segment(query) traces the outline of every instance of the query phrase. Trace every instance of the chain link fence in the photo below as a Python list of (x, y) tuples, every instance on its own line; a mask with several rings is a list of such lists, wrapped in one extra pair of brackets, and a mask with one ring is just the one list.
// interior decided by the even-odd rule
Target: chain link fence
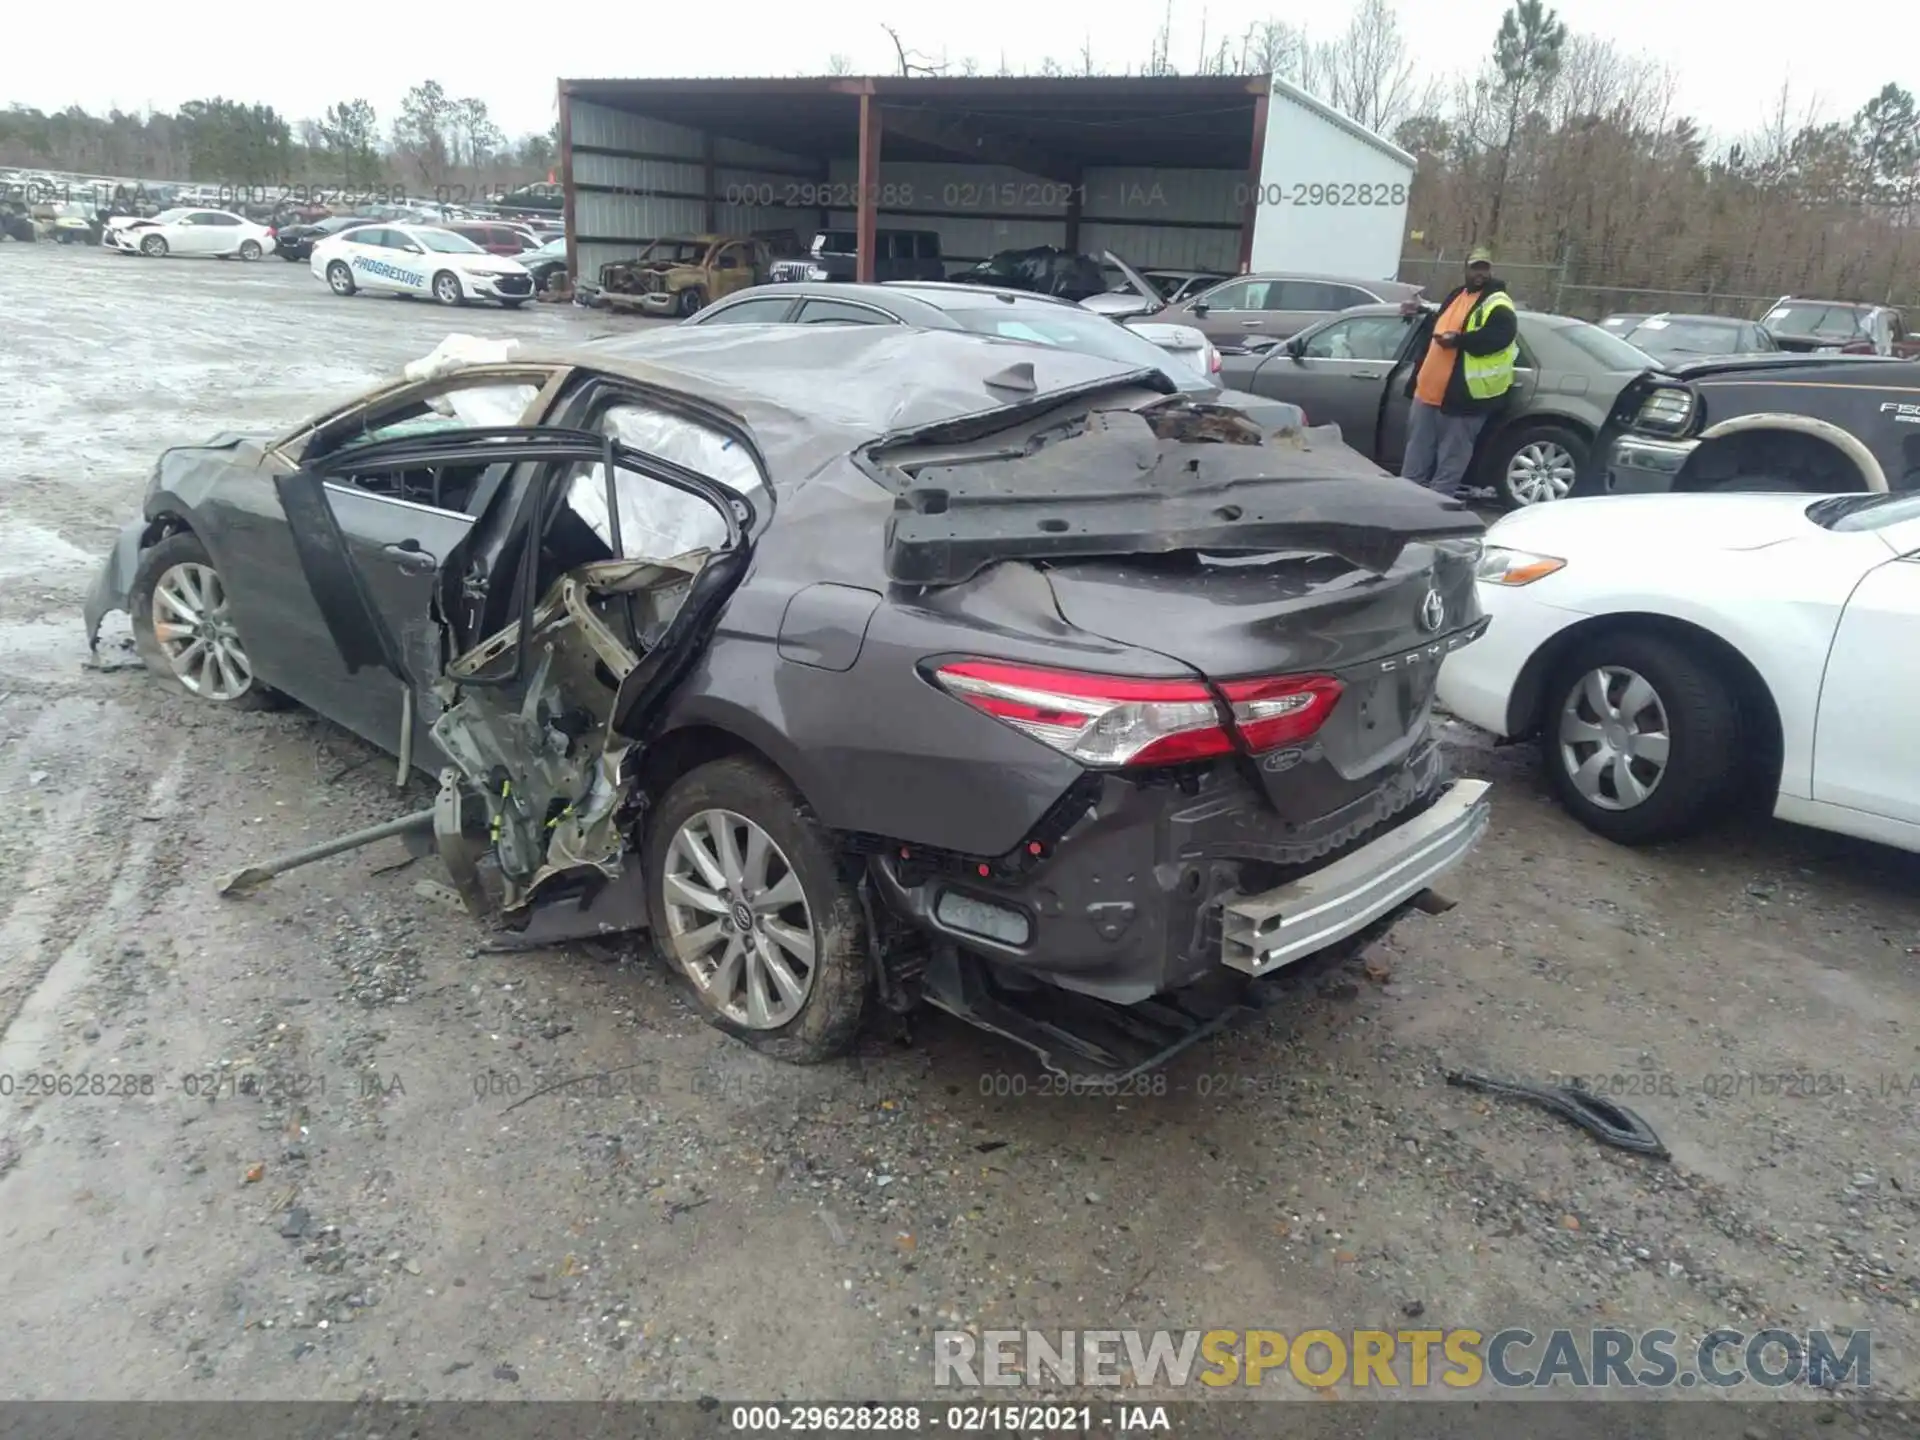
[[(1668, 312), (1721, 315), (1758, 321), (1781, 297), (1781, 292), (1751, 293), (1661, 289), (1569, 282), (1570, 266), (1565, 262), (1513, 262), (1498, 260), (1494, 270), (1505, 281), (1517, 302), (1532, 309), (1595, 321), (1614, 313), (1642, 314)], [(1464, 277), (1464, 248), (1458, 256), (1403, 256), (1397, 277), (1405, 283), (1422, 285), (1428, 296), (1436, 299), (1460, 284)], [(1896, 306), (1906, 313), (1910, 326), (1915, 323), (1915, 307), (1909, 304)]]

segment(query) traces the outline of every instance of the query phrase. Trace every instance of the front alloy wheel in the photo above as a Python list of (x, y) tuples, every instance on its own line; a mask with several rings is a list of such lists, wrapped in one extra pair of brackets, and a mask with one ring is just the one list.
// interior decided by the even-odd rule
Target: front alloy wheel
[(254, 685), (252, 668), (231, 621), (226, 592), (218, 573), (209, 565), (184, 561), (165, 570), (153, 587), (153, 634), (177, 680), (191, 693), (218, 703), (240, 700)]
[(1540, 439), (1528, 442), (1519, 447), (1509, 460), (1505, 475), (1505, 484), (1513, 499), (1520, 505), (1532, 505), (1565, 498), (1574, 486), (1577, 472), (1577, 458), (1564, 446), (1553, 440)]
[(712, 809), (691, 816), (675, 832), (668, 846), (663, 881), (668, 944), (712, 1011), (753, 1030), (773, 1030), (794, 1020), (810, 993), (816, 967), (813, 919), (800, 878), (779, 845), (752, 820), (728, 810)]

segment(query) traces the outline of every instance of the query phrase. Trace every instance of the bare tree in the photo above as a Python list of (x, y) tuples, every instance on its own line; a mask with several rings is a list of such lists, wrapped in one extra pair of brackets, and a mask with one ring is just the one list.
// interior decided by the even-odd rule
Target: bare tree
[(1143, 74), (1158, 76), (1176, 74), (1171, 63), (1171, 48), (1174, 7), (1173, 0), (1167, 0), (1163, 22), (1155, 37), (1149, 61), (1143, 69)]
[(837, 76), (845, 76), (852, 74), (852, 63), (849, 57), (842, 53), (836, 52), (829, 56), (827, 67), (827, 74)]
[(908, 50), (893, 27), (883, 23), (881, 28), (885, 30), (895, 47), (899, 66), (899, 74), (905, 76), (914, 74), (933, 75), (944, 74), (949, 67), (944, 59), (937, 62), (917, 50)]
[(1090, 32), (1088, 32), (1083, 40), (1080, 55), (1080, 73), (1085, 76), (1092, 76), (1099, 73), (1095, 63), (1091, 41)]
[(1390, 0), (1363, 0), (1345, 32), (1335, 40), (1308, 47), (1303, 58), (1310, 73), (1308, 87), (1335, 108), (1375, 132), (1389, 132), (1411, 114), (1415, 90), (1415, 68)]
[(1285, 22), (1270, 19), (1250, 27), (1242, 41), (1240, 72), (1249, 75), (1270, 75), (1296, 81), (1300, 76), (1306, 44), (1304, 33)]

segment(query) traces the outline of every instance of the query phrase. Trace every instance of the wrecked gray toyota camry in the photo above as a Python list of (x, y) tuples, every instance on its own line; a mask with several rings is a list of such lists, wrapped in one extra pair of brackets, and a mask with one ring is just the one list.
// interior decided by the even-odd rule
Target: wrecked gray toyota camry
[(869, 1006), (929, 1003), (1025, 1044), (1061, 1072), (1112, 1078), (1158, 1063), (1260, 999), (1261, 979), (1293, 960), (1386, 928), (1469, 850), (1487, 821), (1486, 784), (1451, 778), (1430, 722), (1438, 661), (1482, 629), (1473, 586), (1482, 526), (1458, 504), (1377, 471), (1324, 430), (1265, 430), (1247, 413), (1175, 393), (1165, 376), (1039, 345), (899, 327), (734, 327), (625, 336), (560, 352), (460, 365), (388, 386), (268, 442), (229, 437), (167, 452), (86, 607), (90, 640), (106, 610), (129, 610), (139, 651), (159, 674), (216, 704), (302, 703), (440, 779), (439, 802), (416, 818), (471, 909), (535, 936), (645, 927), (718, 1025), (770, 1054), (805, 1063), (845, 1050)]

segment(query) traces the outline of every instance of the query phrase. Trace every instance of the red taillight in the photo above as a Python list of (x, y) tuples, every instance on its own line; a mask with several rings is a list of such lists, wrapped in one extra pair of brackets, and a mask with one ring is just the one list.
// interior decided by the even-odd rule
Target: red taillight
[(1221, 357), (1217, 349), (1209, 348), (1209, 367), (1210, 373), (1218, 374), (1222, 368)]
[[(985, 661), (966, 661), (939, 667), (935, 676), (944, 690), (977, 709), (1090, 766), (1154, 766), (1231, 754), (1235, 747), (1215, 693), (1203, 682), (1177, 679), (1138, 680)], [(1324, 675), (1234, 681), (1221, 686), (1233, 725), (1248, 749), (1257, 752), (1306, 738), (1319, 729), (1341, 694), (1340, 681)]]
[(277, 228), (269, 225), (266, 229), (267, 236), (270, 238), (277, 238)]
[(1343, 692), (1342, 682), (1332, 677), (1315, 675), (1229, 682), (1220, 687), (1230, 704), (1235, 726), (1249, 750), (1259, 753), (1308, 738), (1322, 727)]

